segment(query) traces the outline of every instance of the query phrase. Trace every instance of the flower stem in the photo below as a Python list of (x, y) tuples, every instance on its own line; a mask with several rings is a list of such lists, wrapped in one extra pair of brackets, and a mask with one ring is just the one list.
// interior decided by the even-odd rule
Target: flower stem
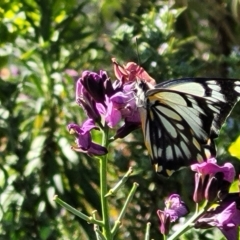
[(105, 196), (106, 197), (108, 197), (115, 194), (124, 184), (132, 173), (133, 171), (132, 167), (130, 167), (128, 171), (118, 183), (111, 189), (109, 191)]
[(205, 209), (201, 209), (197, 214), (195, 213), (182, 227), (168, 238), (168, 240), (171, 240), (178, 239), (178, 237), (191, 228), (192, 228), (192, 223), (194, 223), (197, 219), (201, 217), (201, 216), (205, 211)]
[(151, 224), (152, 223), (148, 222), (146, 228), (145, 236), (144, 240), (150, 240), (150, 230)]
[[(112, 236), (111, 231), (109, 219), (109, 211), (107, 198), (105, 196), (107, 193), (107, 165), (108, 155), (105, 155), (100, 158), (100, 190), (101, 206), (103, 221), (103, 234), (107, 240), (112, 240)], [(106, 126), (103, 130), (102, 146), (107, 147), (108, 143), (108, 129)]]
[(98, 225), (94, 225), (94, 230), (96, 235), (96, 239), (99, 240), (106, 240), (106, 238), (105, 237), (99, 229)]
[(66, 209), (71, 212), (75, 215), (81, 218), (90, 223), (93, 223), (99, 226), (103, 226), (103, 222), (100, 221), (95, 219), (96, 218), (90, 217), (84, 214), (76, 209), (72, 207), (68, 204), (60, 199), (56, 194), (53, 199), (53, 200)]
[(135, 182), (134, 181), (133, 186), (128, 196), (120, 213), (111, 232), (112, 232), (113, 237), (114, 236), (119, 228), (121, 224), (121, 222), (126, 212), (128, 204), (130, 203), (137, 189), (137, 188), (139, 185), (139, 184)]

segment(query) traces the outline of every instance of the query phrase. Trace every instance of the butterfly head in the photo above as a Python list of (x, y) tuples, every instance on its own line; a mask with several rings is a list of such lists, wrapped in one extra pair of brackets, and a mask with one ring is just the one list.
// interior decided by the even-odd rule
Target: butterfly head
[(151, 85), (153, 84), (145, 80), (141, 79), (138, 79), (137, 78), (135, 87), (136, 91), (136, 103), (137, 107), (141, 107), (145, 106), (146, 96), (146, 94), (149, 89), (153, 89), (154, 87), (154, 85)]

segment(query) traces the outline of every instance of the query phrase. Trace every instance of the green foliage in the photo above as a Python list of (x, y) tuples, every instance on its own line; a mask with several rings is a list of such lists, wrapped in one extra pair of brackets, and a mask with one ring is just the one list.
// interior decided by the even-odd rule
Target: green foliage
[[(84, 116), (74, 101), (74, 77), (68, 76), (66, 69), (76, 69), (75, 78), (85, 69), (95, 70), (104, 69), (112, 72), (111, 57), (115, 57), (123, 63), (131, 61), (139, 62), (150, 75), (159, 81), (178, 77), (199, 76), (239, 77), (240, 34), (239, 13), (239, 1), (226, 1), (222, 4), (216, 1), (187, 1), (185, 5), (179, 0), (174, 3), (166, 1), (102, 1), (60, 0), (2, 0), (0, 7), (0, 104), (0, 239), (95, 239), (92, 226), (62, 210), (53, 202), (52, 197), (57, 194), (68, 203), (87, 214), (91, 214), (92, 210), (100, 208), (99, 198), (98, 163), (91, 160), (86, 155), (73, 153), (70, 149), (73, 139), (66, 130), (66, 125), (71, 122), (82, 123)], [(163, 198), (175, 191), (182, 193), (186, 202), (191, 203), (192, 181), (188, 170), (176, 173), (172, 178), (167, 180), (159, 177), (153, 173), (143, 144), (141, 130), (123, 140), (118, 140), (111, 152), (108, 170), (111, 187), (125, 173), (130, 165), (134, 165), (134, 174), (115, 198), (110, 198), (112, 206), (112, 215), (114, 220), (134, 181), (139, 183), (139, 188), (130, 206), (117, 239), (143, 239), (146, 222), (151, 221), (151, 238), (160, 239), (156, 210), (163, 206)], [(218, 141), (219, 160), (230, 159), (239, 171), (238, 159), (229, 156), (228, 148), (239, 135), (240, 126), (237, 120), (240, 116), (239, 108), (236, 108), (224, 128)], [(198, 239), (209, 239), (204, 231)], [(184, 239), (193, 239), (190, 235)]]

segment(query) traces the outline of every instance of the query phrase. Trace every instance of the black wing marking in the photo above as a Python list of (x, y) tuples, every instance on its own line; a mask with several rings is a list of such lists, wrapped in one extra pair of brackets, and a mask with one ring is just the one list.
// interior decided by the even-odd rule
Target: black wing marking
[[(187, 89), (189, 89), (188, 93), (195, 96), (199, 96), (197, 92), (199, 87), (197, 86), (202, 86), (204, 93), (202, 97), (207, 100), (210, 99), (216, 103), (221, 103), (221, 109), (220, 114), (216, 114), (213, 121), (211, 132), (213, 138), (218, 137), (221, 127), (232, 110), (234, 106), (239, 99), (240, 95), (240, 79), (233, 79), (211, 78), (184, 78), (182, 79), (172, 80), (161, 83), (155, 86), (155, 89), (165, 88), (170, 89), (174, 89), (178, 91), (186, 92)], [(215, 111), (214, 103), (209, 106)], [(199, 84), (194, 86), (189, 86), (189, 84)]]
[(145, 142), (153, 163), (157, 172), (169, 176), (174, 171), (183, 166), (187, 166), (196, 161), (203, 161), (212, 156), (215, 156), (216, 152), (213, 139), (217, 137), (222, 125), (240, 96), (240, 80), (234, 79), (214, 79), (204, 78), (192, 79), (187, 79), (172, 80), (155, 86), (155, 88), (147, 91), (145, 95), (145, 105), (140, 110), (145, 140)]

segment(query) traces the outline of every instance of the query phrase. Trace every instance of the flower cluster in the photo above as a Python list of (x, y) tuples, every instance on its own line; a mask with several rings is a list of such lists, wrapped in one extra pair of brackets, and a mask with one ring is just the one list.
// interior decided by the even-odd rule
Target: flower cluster
[(195, 179), (195, 190), (193, 198), (195, 202), (199, 202), (205, 199), (209, 202), (217, 203), (217, 207), (210, 207), (195, 223), (195, 228), (208, 228), (215, 227), (219, 228), (227, 239), (236, 240), (238, 239), (238, 227), (240, 224), (240, 212), (239, 207), (240, 197), (239, 193), (229, 193), (230, 186), (234, 179), (235, 175), (235, 170), (232, 164), (227, 162), (222, 166), (216, 165), (216, 159), (209, 159), (208, 161), (200, 164), (195, 164), (191, 166), (191, 169), (196, 172)]
[(212, 158), (207, 160), (207, 161), (200, 164), (195, 164), (191, 165), (191, 169), (195, 172), (195, 189), (193, 199), (197, 204), (205, 200), (212, 202), (221, 198), (228, 192), (230, 186), (234, 179), (235, 175), (235, 169), (231, 163), (226, 163), (222, 166), (218, 166), (216, 163), (216, 159)]
[(96, 143), (92, 142), (90, 131), (93, 129), (98, 129), (106, 126), (110, 128), (115, 128), (119, 126), (120, 122), (124, 122), (124, 124), (116, 129), (115, 139), (124, 137), (140, 126), (140, 118), (139, 113), (137, 110), (135, 99), (134, 88), (136, 78), (143, 78), (150, 83), (154, 83), (154, 81), (143, 68), (132, 62), (130, 62), (125, 66), (120, 66), (115, 59), (111, 59), (114, 65), (114, 71), (117, 78), (114, 82), (111, 81), (106, 72), (101, 70), (99, 73), (88, 71), (84, 71), (76, 83), (76, 101), (85, 111), (88, 118), (82, 125), (72, 123), (67, 126), (70, 133), (75, 134), (77, 147), (72, 147), (72, 149), (92, 155), (103, 155), (107, 153), (107, 149)]
[[(229, 188), (235, 177), (235, 171), (233, 165), (230, 163), (226, 163), (222, 166), (216, 165), (216, 159), (208, 159), (207, 161), (199, 164), (192, 164), (191, 169), (196, 172), (195, 177), (195, 190), (193, 195), (193, 199), (197, 204), (202, 203), (208, 203), (204, 205), (207, 206), (206, 210), (202, 212), (194, 218), (193, 222), (186, 223), (186, 228), (190, 226), (203, 229), (214, 227), (219, 228), (228, 240), (238, 240), (238, 227), (240, 224), (240, 193), (229, 193)], [(170, 223), (175, 221), (188, 213), (186, 205), (184, 203), (177, 194), (172, 194), (166, 202), (170, 205), (164, 211), (158, 210), (157, 213), (160, 220), (160, 230), (162, 234), (166, 235), (169, 233)]]

